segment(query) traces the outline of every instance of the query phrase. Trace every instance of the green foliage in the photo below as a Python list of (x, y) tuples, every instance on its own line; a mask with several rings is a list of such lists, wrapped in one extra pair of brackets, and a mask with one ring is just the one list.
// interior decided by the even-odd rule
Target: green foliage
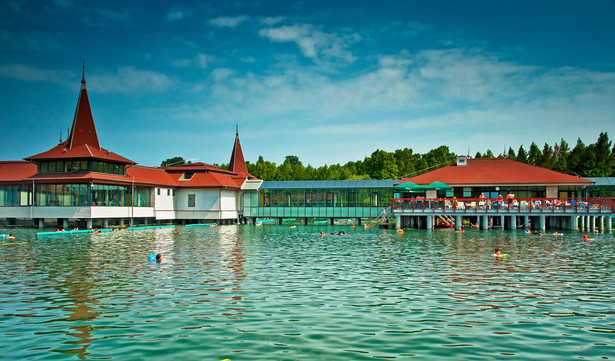
[(160, 166), (163, 167), (170, 167), (183, 165), (191, 162), (188, 161), (187, 163), (182, 157), (174, 157), (172, 158), (167, 159), (164, 161), (162, 161)]
[[(246, 166), (249, 173), (260, 179), (268, 181), (331, 180), (366, 180), (399, 179), (403, 177), (413, 177), (453, 163), (456, 155), (446, 146), (441, 146), (423, 154), (415, 153), (409, 148), (400, 149), (390, 152), (378, 149), (362, 160), (350, 161), (343, 165), (338, 164), (326, 165), (316, 168), (310, 165), (304, 166), (297, 155), (288, 155), (280, 166), (265, 160), (261, 155), (255, 164), (246, 161)], [(567, 142), (562, 139), (559, 144), (549, 145), (545, 143), (542, 151), (533, 141), (527, 153), (522, 144), (516, 153), (509, 147), (507, 154), (500, 154), (499, 156), (569, 174), (575, 174), (582, 177), (604, 177), (615, 176), (615, 149), (606, 132), (602, 132), (595, 144), (585, 145), (579, 138), (575, 147), (571, 150)], [(173, 166), (187, 163), (180, 156), (163, 161), (161, 166)], [(475, 158), (494, 158), (493, 152), (488, 148), (485, 153), (477, 152)], [(223, 164), (219, 166), (226, 169), (229, 165)]]

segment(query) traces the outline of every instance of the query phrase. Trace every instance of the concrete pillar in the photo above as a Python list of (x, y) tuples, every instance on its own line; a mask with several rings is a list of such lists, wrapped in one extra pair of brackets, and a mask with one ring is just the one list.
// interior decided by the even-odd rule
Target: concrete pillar
[(62, 228), (66, 230), (67, 228), (68, 230), (68, 219), (64, 218), (63, 220), (62, 218)]
[(433, 216), (427, 216), (426, 219), (426, 228), (429, 229), (433, 229)]
[(478, 216), (478, 217), (480, 220), (480, 228), (484, 230), (487, 230), (488, 228), (488, 216), (486, 215), (482, 216)]
[(539, 228), (541, 231), (545, 231), (546, 229), (546, 217), (544, 215), (540, 215), (542, 216), (539, 216)]
[(590, 224), (591, 230), (595, 230), (596, 228), (596, 216), (590, 216)]
[(334, 218), (330, 217), (329, 219), (328, 217), (328, 225), (334, 225)]
[(510, 227), (508, 227), (512, 230), (515, 230), (517, 227), (517, 221), (516, 216), (510, 216)]
[(106, 218), (104, 218), (103, 221), (103, 228), (108, 228), (109, 222), (110, 221)]
[(40, 228), (44, 228), (44, 218), (39, 218), (38, 221), (38, 227)]
[(455, 227), (458, 228), (462, 228), (462, 216), (460, 215), (456, 215), (455, 218)]
[(89, 229), (93, 228), (92, 227), (92, 223), (93, 225), (92, 219), (87, 219), (86, 223), (87, 225), (86, 227)]
[(610, 215), (606, 216), (606, 229), (607, 231), (611, 231), (612, 229), (612, 217), (613, 216)]
[(503, 230), (505, 227), (505, 217), (506, 216), (502, 215), (500, 217), (500, 225)]
[(524, 228), (529, 229), (530, 229), (529, 219), (530, 219), (528, 215), (525, 215), (524, 218)]
[(570, 216), (569, 219), (569, 229), (572, 230), (578, 231), (579, 230), (578, 225), (578, 216), (574, 215), (576, 216)]
[(396, 215), (395, 218), (396, 222), (395, 223), (395, 228), (397, 229), (401, 229), (402, 227), (401, 221), (401, 217), (400, 215)]

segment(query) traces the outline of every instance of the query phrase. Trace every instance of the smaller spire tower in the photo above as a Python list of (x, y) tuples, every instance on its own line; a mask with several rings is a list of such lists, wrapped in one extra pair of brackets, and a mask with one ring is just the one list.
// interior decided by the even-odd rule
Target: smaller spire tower
[(238, 129), (238, 125), (236, 122), (236, 137), (231, 157), (229, 165), (229, 171), (236, 173), (242, 176), (248, 176), (249, 174), (246, 167), (244, 158), (241, 146), (239, 139)]

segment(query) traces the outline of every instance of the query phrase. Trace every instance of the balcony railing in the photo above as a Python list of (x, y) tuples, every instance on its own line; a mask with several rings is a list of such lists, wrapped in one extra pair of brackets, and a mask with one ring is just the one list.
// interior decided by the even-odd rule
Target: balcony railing
[(481, 198), (392, 198), (391, 203), (391, 213), (460, 213), (464, 214), (487, 213), (569, 213), (573, 214), (586, 213), (615, 213), (615, 198), (521, 198), (505, 199), (497, 198), (493, 199)]

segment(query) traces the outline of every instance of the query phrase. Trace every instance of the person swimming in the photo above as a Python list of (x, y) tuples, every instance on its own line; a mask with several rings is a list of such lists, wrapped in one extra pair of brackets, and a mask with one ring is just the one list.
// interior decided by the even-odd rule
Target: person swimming
[(595, 239), (591, 238), (588, 238), (587, 234), (586, 236), (585, 234), (582, 239), (584, 241), (592, 241)]
[(320, 236), (325, 236), (325, 234), (322, 230), (320, 233)]
[(507, 258), (508, 255), (507, 254), (503, 254), (499, 248), (497, 249), (495, 249), (493, 256), (497, 257), (498, 258)]

